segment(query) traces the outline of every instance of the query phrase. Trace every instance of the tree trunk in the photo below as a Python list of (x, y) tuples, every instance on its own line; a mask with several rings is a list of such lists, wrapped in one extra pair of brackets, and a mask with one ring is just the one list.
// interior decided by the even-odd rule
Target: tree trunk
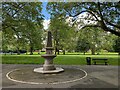
[(30, 55), (33, 55), (33, 47), (31, 45), (30, 50)]
[(65, 50), (63, 50), (63, 55), (65, 55)]
[(56, 51), (57, 53), (57, 48), (55, 46), (55, 55), (57, 54)]
[(56, 54), (56, 49), (55, 51), (55, 56)]
[(95, 55), (95, 47), (94, 43), (91, 47), (91, 54), (94, 55)]
[(91, 50), (92, 53), (90, 54), (95, 55), (95, 49), (94, 46)]
[(6, 51), (5, 54), (6, 56)]
[(57, 51), (59, 56), (59, 49)]
[(85, 56), (85, 51), (84, 54)]
[(20, 51), (18, 46), (17, 49), (17, 55), (20, 55)]

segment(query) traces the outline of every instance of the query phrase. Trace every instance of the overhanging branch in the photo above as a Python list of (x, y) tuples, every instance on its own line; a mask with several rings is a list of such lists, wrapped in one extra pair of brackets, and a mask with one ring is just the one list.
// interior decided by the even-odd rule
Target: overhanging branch
[(87, 27), (101, 27), (98, 25), (86, 25), (81, 28), (82, 29), (83, 29)]
[(74, 16), (70, 14), (70, 16), (75, 17), (85, 12), (87, 12), (94, 16), (97, 21), (99, 21), (98, 16), (97, 18), (96, 13), (95, 15), (92, 11), (88, 10), (84, 10), (80, 12), (75, 15)]
[(110, 25), (120, 29), (120, 26), (112, 23), (107, 20), (104, 19), (105, 21), (106, 22)]
[(120, 36), (120, 32), (115, 30), (113, 30), (107, 27), (100, 27), (104, 30), (110, 32), (113, 34), (118, 35), (116, 36)]

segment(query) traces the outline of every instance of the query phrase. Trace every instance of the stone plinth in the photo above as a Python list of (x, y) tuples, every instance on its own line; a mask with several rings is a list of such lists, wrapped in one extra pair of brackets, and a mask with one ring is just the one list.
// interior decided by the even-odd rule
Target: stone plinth
[(34, 69), (34, 72), (46, 74), (50, 74), (62, 72), (64, 71), (64, 69), (56, 67), (56, 69), (54, 70), (50, 70), (46, 71), (48, 70), (43, 70), (43, 67), (39, 68)]

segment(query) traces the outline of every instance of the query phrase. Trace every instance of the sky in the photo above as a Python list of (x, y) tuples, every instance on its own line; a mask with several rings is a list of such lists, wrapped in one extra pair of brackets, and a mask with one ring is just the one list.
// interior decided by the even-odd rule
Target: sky
[(46, 8), (47, 2), (43, 2), (42, 6), (43, 4), (43, 8), (42, 13), (44, 14), (45, 18), (43, 19), (49, 20), (50, 18), (50, 14), (47, 12)]
[(48, 29), (50, 21), (50, 15), (47, 11), (46, 8), (47, 2), (43, 2), (43, 8), (42, 13), (45, 17), (44, 18), (44, 22), (43, 23), (44, 29)]

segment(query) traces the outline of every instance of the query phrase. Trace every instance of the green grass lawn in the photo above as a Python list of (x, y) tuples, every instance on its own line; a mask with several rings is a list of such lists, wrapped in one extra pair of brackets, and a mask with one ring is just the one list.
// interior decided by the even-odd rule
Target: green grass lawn
[[(118, 65), (118, 55), (116, 54), (112, 54), (112, 55), (107, 54), (105, 55), (56, 55), (58, 56), (54, 59), (54, 63), (58, 65), (86, 65), (86, 57), (91, 57), (104, 58), (108, 58), (109, 64), (110, 65)], [(44, 58), (43, 58), (39, 55), (2, 55), (2, 64), (43, 64), (44, 62)]]

